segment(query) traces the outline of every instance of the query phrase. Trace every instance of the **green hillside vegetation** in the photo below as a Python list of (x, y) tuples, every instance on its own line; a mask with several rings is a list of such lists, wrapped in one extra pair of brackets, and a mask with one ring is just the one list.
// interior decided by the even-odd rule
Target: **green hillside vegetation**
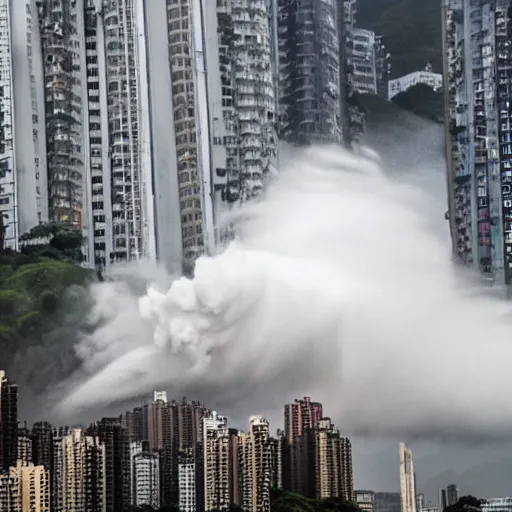
[(430, 87), (424, 84), (418, 84), (405, 91), (400, 93), (393, 97), (392, 102), (400, 107), (410, 111), (419, 116), (432, 121), (442, 123), (444, 116), (444, 104), (443, 93), (439, 91), (435, 91)]
[(337, 498), (331, 498), (322, 500), (307, 498), (301, 495), (289, 492), (279, 489), (273, 489), (271, 497), (271, 511), (274, 512), (360, 512), (360, 509), (353, 503)]
[(440, 0), (358, 0), (358, 6), (356, 16), (357, 26), (373, 30), (379, 35), (383, 36), (387, 51), (391, 54), (392, 78), (399, 77), (411, 72), (423, 69), (427, 63), (431, 63), (435, 72), (442, 72), (442, 55), (441, 4)]
[(1, 366), (8, 368), (13, 359), (20, 351), (41, 344), (48, 334), (69, 327), (70, 331), (79, 321), (87, 295), (84, 286), (95, 280), (95, 274), (83, 268), (78, 264), (81, 258), (81, 235), (73, 231), (58, 227), (45, 225), (39, 226), (23, 237), (24, 241), (33, 243), (23, 248), (22, 252), (0, 251), (0, 342)]
[[(313, 499), (307, 498), (301, 495), (278, 489), (273, 489), (271, 495), (271, 512), (361, 512), (359, 508), (353, 503), (347, 502), (338, 498), (331, 498), (323, 500)], [(164, 506), (157, 510), (157, 512), (180, 512), (178, 507), (174, 506)], [(132, 507), (129, 512), (153, 512), (152, 507)], [(233, 512), (242, 512), (241, 508), (233, 504), (228, 511)]]

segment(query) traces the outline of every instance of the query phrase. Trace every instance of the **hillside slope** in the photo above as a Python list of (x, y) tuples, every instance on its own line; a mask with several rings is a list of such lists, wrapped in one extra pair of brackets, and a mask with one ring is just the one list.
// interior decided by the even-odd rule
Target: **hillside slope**
[[(96, 274), (81, 267), (71, 255), (80, 250), (81, 238), (72, 233), (60, 232), (48, 243), (26, 247), (22, 253), (0, 250), (0, 369), (5, 369), (16, 382), (32, 388), (36, 391), (43, 391), (42, 386), (49, 384), (60, 378), (63, 368), (73, 367), (73, 341), (86, 313), (89, 299), (86, 287), (96, 279)], [(33, 363), (45, 360), (45, 352), (50, 345), (60, 348), (52, 353), (59, 355), (54, 358), (49, 372), (47, 366)]]

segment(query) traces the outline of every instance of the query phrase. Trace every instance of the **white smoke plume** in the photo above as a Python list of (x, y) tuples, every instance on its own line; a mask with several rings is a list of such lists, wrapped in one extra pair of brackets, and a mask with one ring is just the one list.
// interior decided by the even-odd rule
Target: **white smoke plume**
[(76, 386), (77, 375), (64, 386), (71, 391), (59, 407), (68, 413), (130, 398), (158, 388), (170, 389), (172, 395), (187, 394), (258, 412), (264, 404), (279, 409), (292, 398), (308, 394), (323, 402), (331, 418), (342, 423), (346, 431), (411, 436), (509, 436), (512, 413), (508, 390), (512, 381), (509, 365), (512, 358), (510, 305), (492, 297), (456, 273), (448, 251), (427, 223), (424, 213), (430, 208), (429, 196), (416, 186), (384, 176), (373, 154), (350, 154), (339, 150), (315, 149), (304, 152), (283, 171), (261, 202), (247, 206), (237, 214), (237, 239), (220, 255), (198, 259), (194, 279), (175, 279), (168, 290), (160, 277), (141, 299), (120, 282), (100, 286), (104, 295), (97, 303), (99, 313), (108, 303), (110, 320), (76, 348), (86, 367)]

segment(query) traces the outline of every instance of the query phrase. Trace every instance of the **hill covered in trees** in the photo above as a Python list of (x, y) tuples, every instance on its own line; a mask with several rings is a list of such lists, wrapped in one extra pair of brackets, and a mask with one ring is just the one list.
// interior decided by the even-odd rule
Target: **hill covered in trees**
[(418, 84), (405, 91), (400, 93), (393, 97), (392, 102), (398, 106), (426, 119), (439, 123), (443, 123), (444, 113), (444, 104), (443, 93), (440, 91), (435, 91), (427, 85), (423, 84)]
[(435, 72), (442, 72), (442, 43), (441, 20), (441, 0), (358, 0), (356, 19), (358, 27), (374, 30), (377, 34), (383, 36), (387, 51), (391, 54), (392, 78), (398, 77), (417, 70), (423, 69), (427, 63), (431, 63)]
[[(14, 369), (13, 379), (26, 383), (37, 377), (37, 382), (33, 382), (36, 388), (39, 382), (51, 383), (51, 375), (37, 376), (40, 368), (36, 365), (32, 368), (16, 363), (28, 355), (36, 361), (49, 343), (58, 344), (62, 349), (60, 353), (62, 358), (73, 358), (71, 343), (83, 318), (88, 299), (87, 286), (96, 279), (96, 274), (80, 266), (82, 237), (75, 231), (52, 225), (40, 225), (21, 238), (25, 245), (20, 252), (5, 250), (0, 251), (0, 337), (1, 369)], [(63, 363), (62, 359), (54, 361), (57, 366)], [(21, 380), (19, 372), (27, 372)]]

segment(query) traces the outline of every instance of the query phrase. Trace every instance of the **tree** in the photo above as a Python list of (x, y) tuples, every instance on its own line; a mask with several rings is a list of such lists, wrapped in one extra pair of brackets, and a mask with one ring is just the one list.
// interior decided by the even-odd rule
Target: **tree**
[[(25, 245), (21, 252), (0, 249), (0, 350), (2, 366), (13, 374), (17, 381), (36, 393), (40, 393), (60, 379), (60, 372), (66, 372), (78, 363), (72, 346), (85, 322), (90, 306), (87, 286), (96, 279), (95, 273), (78, 265), (81, 259), (82, 235), (68, 228), (51, 224), (40, 224), (21, 237)], [(37, 371), (27, 361), (38, 361)]]
[(443, 512), (482, 512), (482, 505), (485, 501), (469, 495), (460, 498), (458, 502), (452, 505), (445, 508)]
[(293, 493), (275, 488), (271, 494), (271, 511), (274, 512), (360, 512), (360, 510), (355, 504), (339, 498), (330, 498), (323, 500), (308, 498), (299, 494)]
[(418, 84), (411, 87), (406, 91), (400, 93), (393, 97), (392, 101), (400, 107), (410, 111), (419, 116), (437, 122), (442, 122), (444, 115), (444, 104), (443, 93), (440, 91), (435, 91), (426, 84)]
[(54, 259), (64, 259), (76, 262), (81, 263), (83, 259), (82, 253), (83, 237), (81, 231), (73, 229), (67, 226), (53, 223), (43, 223), (34, 227), (28, 232), (22, 235), (20, 238), (22, 242), (26, 242), (23, 248), (24, 254), (31, 254), (42, 255)]

